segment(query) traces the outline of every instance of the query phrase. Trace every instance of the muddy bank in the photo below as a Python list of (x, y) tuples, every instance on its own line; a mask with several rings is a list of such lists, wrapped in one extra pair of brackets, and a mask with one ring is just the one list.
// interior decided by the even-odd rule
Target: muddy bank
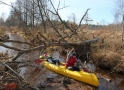
[(106, 70), (110, 72), (121, 73), (119, 74), (124, 74), (124, 61), (121, 55), (118, 54), (113, 52), (108, 52), (110, 53), (99, 53), (93, 54), (92, 58), (94, 59), (92, 60), (96, 67), (100, 67), (102, 69)]

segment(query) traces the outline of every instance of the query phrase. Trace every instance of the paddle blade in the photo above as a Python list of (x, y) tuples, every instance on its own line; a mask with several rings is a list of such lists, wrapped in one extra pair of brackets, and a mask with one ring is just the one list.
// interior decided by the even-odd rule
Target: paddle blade
[(39, 60), (35, 60), (35, 64), (38, 64), (44, 61), (41, 59), (37, 59)]
[(61, 62), (60, 63), (61, 65), (66, 66), (68, 64)]
[(86, 72), (90, 72), (88, 69), (88, 68), (83, 67), (83, 70)]

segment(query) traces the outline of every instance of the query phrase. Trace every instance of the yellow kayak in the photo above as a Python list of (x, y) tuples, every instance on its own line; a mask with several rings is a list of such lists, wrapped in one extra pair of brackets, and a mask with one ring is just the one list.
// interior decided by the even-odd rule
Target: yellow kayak
[(89, 73), (82, 71), (74, 71), (66, 69), (65, 66), (59, 66), (52, 64), (48, 63), (50, 62), (44, 61), (41, 63), (43, 65), (50, 70), (62, 75), (72, 78), (79, 81), (84, 82), (91, 85), (96, 86), (100, 85), (99, 84), (99, 82), (95, 74), (91, 73)]

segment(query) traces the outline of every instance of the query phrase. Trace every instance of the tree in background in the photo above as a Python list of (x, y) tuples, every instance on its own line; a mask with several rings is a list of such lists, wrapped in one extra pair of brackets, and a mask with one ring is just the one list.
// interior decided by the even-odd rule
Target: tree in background
[[(116, 6), (115, 10), (114, 14), (115, 13), (114, 15), (116, 24), (116, 27), (114, 28), (119, 28), (121, 31), (122, 26), (123, 28), (122, 37), (122, 41), (124, 41), (123, 39), (124, 37), (124, 0), (116, 0), (115, 2)], [(121, 28), (120, 29), (120, 27), (121, 27)]]
[(4, 26), (5, 25), (4, 14), (4, 12), (0, 18), (0, 26)]
[(18, 0), (11, 6), (14, 8), (12, 8), (9, 16), (7, 20), (6, 19), (6, 23), (9, 22), (11, 22), (6, 25), (12, 26), (16, 25), (21, 28), (25, 29), (29, 28), (27, 27), (33, 28), (39, 24), (43, 22), (44, 22), (44, 17), (45, 17), (42, 10), (41, 3), (43, 6), (44, 8), (45, 6), (44, 10), (47, 6), (47, 0), (27, 0), (21, 1), (23, 0)]
[(122, 20), (124, 13), (124, 0), (115, 0), (116, 7), (115, 8), (114, 15), (116, 20), (122, 21)]

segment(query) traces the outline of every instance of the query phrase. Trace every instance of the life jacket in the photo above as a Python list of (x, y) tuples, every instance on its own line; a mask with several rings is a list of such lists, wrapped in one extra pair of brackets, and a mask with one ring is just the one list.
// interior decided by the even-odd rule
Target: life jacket
[(51, 55), (44, 54), (42, 55), (38, 58), (44, 59), (48, 59), (50, 56)]
[(76, 57), (72, 57), (72, 55), (68, 61), (67, 62), (67, 66), (66, 64), (67, 67), (71, 66), (75, 66), (74, 65), (76, 61)]

